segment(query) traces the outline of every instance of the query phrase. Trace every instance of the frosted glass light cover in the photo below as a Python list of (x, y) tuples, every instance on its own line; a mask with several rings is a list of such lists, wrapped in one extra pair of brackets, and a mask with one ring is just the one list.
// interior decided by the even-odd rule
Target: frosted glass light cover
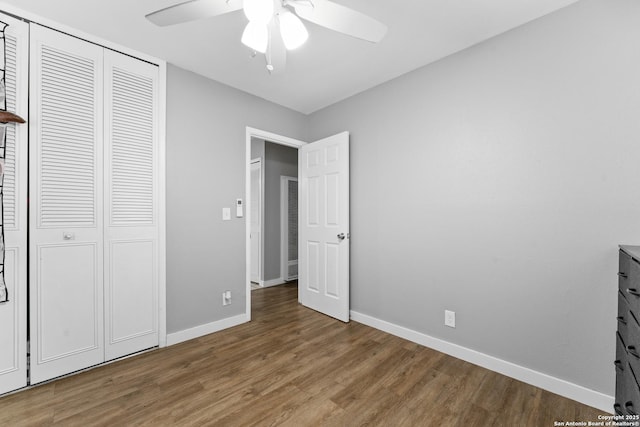
[(243, 6), (244, 12), (249, 21), (253, 23), (267, 24), (271, 19), (273, 15), (274, 11), (274, 5), (273, 0), (243, 0)]
[(269, 37), (268, 32), (268, 28), (266, 24), (261, 24), (250, 21), (245, 28), (241, 40), (243, 44), (256, 51), (262, 53), (266, 53)]
[(308, 38), (308, 32), (302, 22), (297, 16), (290, 12), (286, 11), (279, 14), (280, 31), (283, 39), (284, 44), (287, 50), (293, 50), (305, 43)]

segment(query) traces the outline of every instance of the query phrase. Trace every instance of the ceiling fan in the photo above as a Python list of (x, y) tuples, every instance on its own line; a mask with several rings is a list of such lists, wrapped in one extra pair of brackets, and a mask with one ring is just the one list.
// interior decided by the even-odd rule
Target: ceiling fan
[(159, 26), (168, 26), (237, 11), (243, 9), (246, 16), (249, 21), (243, 33), (241, 41), (255, 52), (265, 53), (267, 71), (271, 73), (284, 70), (286, 62), (286, 51), (296, 49), (308, 39), (308, 32), (300, 18), (335, 31), (360, 39), (376, 43), (386, 35), (387, 27), (378, 21), (362, 13), (328, 0), (190, 0), (185, 2), (156, 11), (146, 15), (146, 19)]

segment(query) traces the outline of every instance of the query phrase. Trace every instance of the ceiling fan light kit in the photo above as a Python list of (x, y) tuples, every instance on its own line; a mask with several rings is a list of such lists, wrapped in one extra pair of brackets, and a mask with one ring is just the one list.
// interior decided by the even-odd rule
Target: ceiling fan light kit
[(286, 51), (295, 50), (304, 44), (310, 35), (300, 18), (326, 28), (360, 39), (377, 43), (386, 35), (387, 27), (373, 18), (329, 0), (190, 0), (183, 3), (168, 7), (146, 15), (148, 20), (159, 26), (167, 26), (224, 14), (242, 9), (249, 22), (242, 33), (241, 42), (254, 51), (265, 54), (268, 72), (283, 70), (286, 62)]
[(308, 37), (308, 31), (300, 19), (291, 12), (284, 10), (277, 15), (280, 26), (281, 35), (285, 46), (287, 50), (295, 50), (307, 41)]
[(243, 0), (243, 8), (246, 18), (252, 23), (262, 24), (266, 26), (273, 16), (274, 12), (274, 0)]
[(244, 29), (241, 41), (244, 45), (252, 49), (257, 52), (265, 53), (267, 49), (269, 38), (268, 25), (250, 21)]

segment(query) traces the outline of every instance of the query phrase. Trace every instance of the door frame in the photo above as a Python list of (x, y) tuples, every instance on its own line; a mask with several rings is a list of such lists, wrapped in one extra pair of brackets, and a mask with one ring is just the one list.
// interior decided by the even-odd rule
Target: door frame
[(255, 137), (269, 142), (291, 147), (298, 149), (308, 142), (266, 131), (246, 126), (245, 151), (245, 200), (247, 205), (245, 223), (245, 274), (246, 292), (245, 290), (246, 304), (245, 321), (251, 321), (251, 268), (250, 227), (250, 215), (251, 211), (250, 202), (250, 193), (251, 181), (250, 172), (251, 150), (251, 138)]
[[(263, 288), (264, 282), (264, 217), (265, 219), (264, 210), (264, 181), (265, 177), (264, 160), (261, 156), (250, 160), (249, 170), (253, 164), (258, 163), (260, 164), (260, 217), (260, 244), (258, 280), (256, 283)], [(247, 201), (247, 219), (250, 228), (251, 223), (249, 222), (251, 218), (248, 211), (251, 207), (250, 196), (250, 192), (246, 199)], [(252, 261), (250, 256), (249, 261), (251, 266)]]
[[(288, 212), (289, 208), (288, 185), (290, 181), (298, 182), (298, 177), (284, 176), (280, 176), (280, 198), (281, 204), (280, 208), (281, 224), (281, 278), (285, 281), (294, 279), (289, 279), (289, 262), (288, 258), (289, 254), (288, 246), (289, 228)], [(294, 277), (297, 279), (297, 275)]]

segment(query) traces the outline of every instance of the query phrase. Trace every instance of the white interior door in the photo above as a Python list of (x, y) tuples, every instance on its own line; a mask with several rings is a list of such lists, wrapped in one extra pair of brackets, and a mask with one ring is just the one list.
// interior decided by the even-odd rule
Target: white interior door
[[(10, 301), (0, 304), (0, 394), (21, 388), (27, 385), (27, 268), (27, 163), (28, 153), (27, 136), (28, 132), (27, 125), (8, 124), (7, 128), (3, 185), (4, 217), (3, 225), (5, 241), (4, 275)], [(5, 29), (6, 43), (6, 92), (7, 110), (15, 112), (22, 117), (28, 120), (28, 24), (0, 13), (0, 20), (10, 25)]]
[(106, 49), (104, 55), (105, 77), (105, 153), (104, 157), (105, 189), (104, 272), (105, 332), (105, 360), (110, 360), (158, 345), (158, 241), (159, 237), (158, 214), (158, 90), (159, 71), (157, 66)]
[(251, 268), (250, 273), (250, 280), (255, 283), (262, 284), (261, 270), (262, 266), (262, 235), (261, 231), (262, 217), (262, 161), (259, 159), (251, 162), (250, 170), (251, 184), (250, 190), (251, 194), (250, 207), (251, 211), (250, 216), (250, 240), (251, 244), (250, 261)]
[(299, 299), (303, 305), (345, 322), (349, 322), (349, 135), (347, 131), (340, 134), (300, 147), (299, 152)]
[(30, 142), (30, 282), (31, 378), (36, 383), (104, 362), (103, 285), (103, 183), (102, 170), (103, 132), (103, 48), (31, 23)]

